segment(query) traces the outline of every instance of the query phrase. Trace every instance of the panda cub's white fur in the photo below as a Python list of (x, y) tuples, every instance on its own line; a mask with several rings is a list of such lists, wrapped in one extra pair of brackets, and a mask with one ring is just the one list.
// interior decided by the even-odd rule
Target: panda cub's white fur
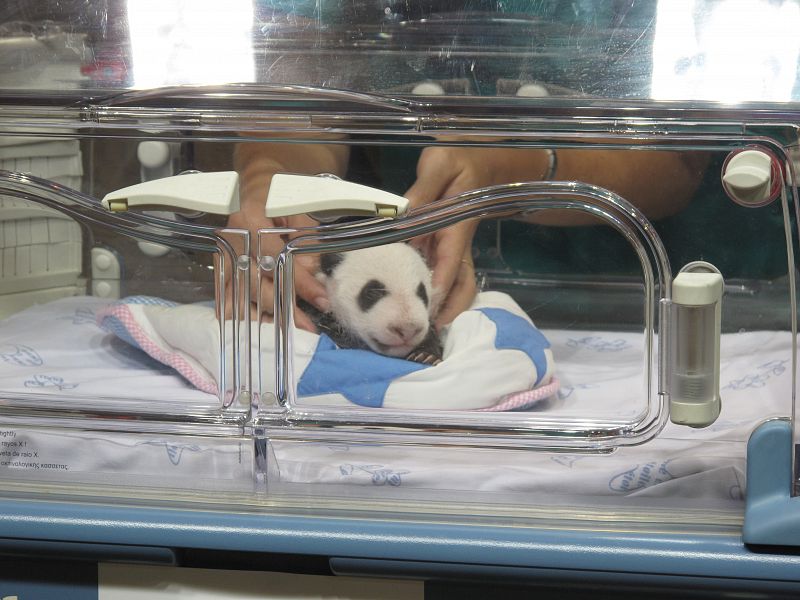
[(325, 285), (330, 303), (329, 315), (340, 327), (344, 336), (353, 338), (343, 343), (350, 347), (365, 347), (382, 354), (395, 357), (404, 357), (417, 348), (432, 334), (430, 303), (432, 292), (431, 272), (421, 255), (409, 245), (397, 243), (322, 256), (319, 278)]

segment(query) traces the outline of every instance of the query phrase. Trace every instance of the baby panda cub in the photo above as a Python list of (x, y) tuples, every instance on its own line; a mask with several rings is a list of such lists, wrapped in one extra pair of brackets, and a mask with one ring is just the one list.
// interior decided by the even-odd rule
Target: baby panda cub
[(328, 312), (316, 315), (315, 319), (320, 330), (328, 335), (339, 347), (367, 349), (392, 357), (402, 357), (427, 364), (436, 364), (441, 361), (442, 353), (441, 343), (431, 322), (430, 298), (432, 293), (431, 272), (420, 254), (408, 244), (397, 243), (387, 245), (320, 256), (321, 269), (318, 277), (326, 287), (331, 306)]

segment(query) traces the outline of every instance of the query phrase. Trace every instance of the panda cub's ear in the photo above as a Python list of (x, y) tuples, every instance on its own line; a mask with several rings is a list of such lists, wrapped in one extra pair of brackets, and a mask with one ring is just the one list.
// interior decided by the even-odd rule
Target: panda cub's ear
[(330, 277), (338, 265), (343, 261), (344, 257), (342, 253), (329, 253), (320, 255), (320, 270), (325, 276)]

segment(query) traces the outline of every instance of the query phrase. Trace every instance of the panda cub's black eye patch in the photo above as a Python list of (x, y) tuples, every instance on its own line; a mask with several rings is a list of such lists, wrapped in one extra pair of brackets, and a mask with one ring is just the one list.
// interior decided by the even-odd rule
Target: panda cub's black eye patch
[(416, 292), (418, 296), (422, 301), (427, 308), (429, 301), (426, 289), (423, 283), (420, 283), (417, 288)]
[(359, 306), (363, 312), (366, 312), (372, 308), (379, 300), (388, 295), (388, 291), (383, 283), (377, 280), (370, 280), (364, 285), (359, 293), (357, 301)]

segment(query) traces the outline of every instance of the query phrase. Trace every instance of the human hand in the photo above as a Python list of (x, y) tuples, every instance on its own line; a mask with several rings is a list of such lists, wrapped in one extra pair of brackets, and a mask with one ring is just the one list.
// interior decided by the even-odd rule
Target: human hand
[[(471, 190), (498, 184), (535, 179), (547, 171), (549, 160), (547, 154), (541, 150), (451, 147), (429, 147), (422, 151), (417, 168), (417, 180), (405, 194), (414, 208)], [(433, 270), (434, 297), (432, 301), (436, 328), (442, 328), (472, 304), (477, 290), (471, 251), (471, 243), (478, 223), (475, 218), (419, 238), (411, 242), (426, 256)]]
[[(273, 322), (274, 294), (273, 272), (263, 272), (259, 290), (258, 266), (256, 260), (258, 253), (258, 230), (268, 228), (296, 229), (313, 226), (317, 224), (307, 215), (300, 215), (283, 218), (270, 219), (264, 216), (263, 206), (259, 209), (253, 208), (256, 203), (247, 203), (240, 212), (231, 215), (228, 221), (228, 227), (247, 230), (251, 233), (250, 259), (251, 297), (248, 302), (252, 319), (261, 318), (266, 322)], [(315, 274), (318, 270), (318, 258), (307, 254), (294, 257), (293, 283), (296, 294), (323, 312), (329, 308), (326, 289), (316, 278)], [(260, 249), (262, 255), (277, 256), (287, 243), (299, 233), (276, 234), (266, 237)], [(294, 316), (296, 326), (309, 331), (316, 331), (316, 327), (310, 317), (295, 305)], [(226, 307), (226, 318), (232, 318), (231, 281), (228, 276), (225, 281)], [(263, 314), (258, 316), (257, 310), (259, 295)], [(236, 249), (241, 255), (242, 248)]]
[[(240, 176), (240, 212), (230, 216), (227, 226), (248, 230), (251, 235), (251, 259), (258, 255), (258, 230), (265, 228), (280, 228), (295, 229), (312, 226), (317, 224), (305, 215), (276, 219), (267, 219), (264, 214), (264, 205), (273, 174), (284, 172), (303, 174), (331, 173), (340, 175), (345, 172), (350, 150), (346, 145), (332, 144), (266, 143), (244, 142), (237, 145), (234, 154), (234, 166)], [(325, 288), (315, 277), (318, 259), (309, 255), (302, 255), (295, 258), (293, 283), (296, 294), (323, 312), (328, 311), (329, 305)], [(261, 305), (265, 313), (257, 316), (270, 322), (273, 318), (274, 296), (273, 273), (265, 271), (260, 292)], [(286, 243), (299, 234), (295, 233), (270, 235), (261, 252), (275, 257)], [(255, 316), (259, 291), (257, 264), (253, 261), (250, 268), (253, 297), (249, 299), (251, 312)], [(301, 328), (316, 332), (316, 327), (306, 313), (295, 307), (295, 323)], [(230, 282), (226, 280), (226, 295), (230, 297)], [(296, 141), (304, 137), (300, 134), (292, 134), (292, 139)], [(230, 319), (230, 311), (226, 308), (226, 316)]]

